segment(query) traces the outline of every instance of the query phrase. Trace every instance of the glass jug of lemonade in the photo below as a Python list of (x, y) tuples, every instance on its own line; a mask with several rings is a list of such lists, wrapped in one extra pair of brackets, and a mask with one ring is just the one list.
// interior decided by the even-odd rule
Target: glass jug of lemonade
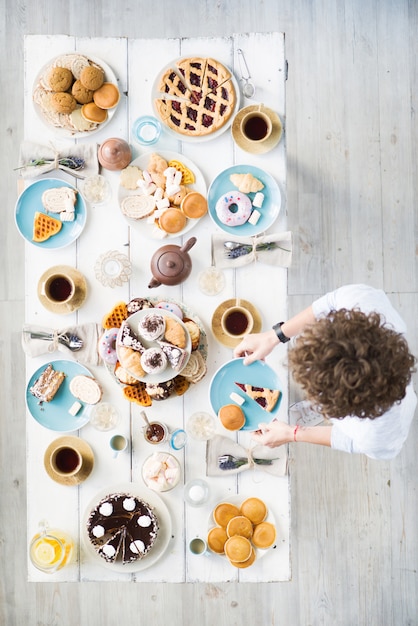
[(47, 573), (53, 573), (62, 568), (66, 565), (71, 562), (74, 546), (72, 539), (63, 531), (57, 529), (53, 529), (43, 526), (37, 534), (32, 539), (30, 543), (29, 554), (32, 564), (38, 569)]

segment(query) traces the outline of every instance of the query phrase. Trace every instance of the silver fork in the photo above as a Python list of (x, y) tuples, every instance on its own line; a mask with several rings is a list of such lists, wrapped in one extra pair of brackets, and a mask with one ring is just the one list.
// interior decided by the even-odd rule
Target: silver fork
[[(58, 342), (67, 347), (72, 351), (76, 351), (80, 350), (83, 346), (83, 340), (76, 335), (63, 333), (63, 334), (58, 335)], [(31, 332), (29, 337), (36, 339), (47, 340), (51, 341), (54, 339), (54, 335), (50, 333), (36, 332)]]

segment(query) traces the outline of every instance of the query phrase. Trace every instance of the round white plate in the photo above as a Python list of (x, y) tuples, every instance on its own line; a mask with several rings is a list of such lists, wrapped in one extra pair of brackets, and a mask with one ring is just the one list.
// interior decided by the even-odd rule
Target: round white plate
[[(138, 330), (138, 325), (141, 319), (150, 313), (155, 313), (163, 316), (172, 318), (181, 324), (186, 334), (186, 347), (184, 348), (189, 358), (191, 351), (191, 339), (187, 328), (177, 315), (173, 314), (171, 311), (155, 308), (157, 309), (143, 309), (129, 316), (125, 321), (136, 336), (137, 335), (146, 349), (153, 347), (159, 347), (157, 341), (151, 341), (144, 339)], [(148, 374), (144, 377), (138, 378), (128, 369), (124, 366), (130, 375), (145, 383), (161, 383), (172, 379), (179, 374), (181, 374), (181, 371), (175, 371), (168, 362), (166, 368), (158, 374)], [(120, 341), (121, 333), (119, 330), (116, 349), (120, 361)], [(188, 364), (186, 360), (182, 369)]]
[[(217, 175), (210, 185), (208, 193), (208, 211), (215, 225), (228, 234), (236, 236), (250, 237), (255, 236), (265, 231), (274, 223), (278, 216), (281, 206), (281, 193), (278, 185), (272, 176), (265, 171), (257, 167), (244, 164), (240, 164), (228, 168)], [(264, 195), (263, 203), (261, 208), (257, 209), (261, 215), (257, 223), (253, 225), (248, 221), (241, 225), (232, 227), (228, 226), (221, 222), (216, 213), (216, 204), (221, 197), (231, 191), (238, 191), (237, 187), (230, 181), (230, 174), (247, 174), (251, 174), (263, 183), (264, 187), (261, 191)], [(256, 194), (249, 192), (248, 197), (253, 201)]]
[[(222, 134), (231, 127), (234, 118), (240, 108), (241, 92), (238, 82), (230, 68), (224, 63), (223, 64), (229, 71), (231, 75), (231, 80), (235, 90), (236, 100), (234, 108), (228, 121), (220, 128), (216, 131), (207, 135), (201, 136), (190, 136), (179, 133), (165, 124), (163, 120), (161, 119), (155, 106), (155, 100), (161, 98), (164, 94), (159, 90), (158, 86), (162, 75), (169, 69), (173, 69), (178, 75), (177, 67), (177, 63), (183, 59), (188, 57), (181, 57), (172, 61), (162, 68), (155, 79), (152, 90), (152, 104), (155, 116), (160, 121), (165, 132), (166, 132), (177, 139), (185, 142), (196, 143), (212, 140)], [(205, 55), (201, 55), (195, 54), (194, 57), (200, 57), (205, 58)]]
[[(83, 515), (81, 533), (84, 547), (89, 555), (93, 558), (95, 562), (115, 571), (129, 573), (145, 570), (155, 564), (162, 556), (166, 550), (169, 544), (172, 532), (172, 525), (170, 513), (167, 507), (158, 494), (147, 488), (134, 483), (122, 483), (105, 488), (95, 495), (87, 507)], [(106, 562), (97, 552), (89, 540), (87, 529), (87, 522), (92, 509), (105, 497), (113, 493), (126, 493), (138, 497), (154, 508), (159, 524), (159, 532), (155, 543), (151, 551), (141, 559), (132, 563), (124, 564), (120, 562), (110, 563)]]
[[(208, 520), (208, 532), (217, 525), (213, 518), (213, 512), (217, 505), (226, 502), (234, 505), (239, 508), (244, 501), (250, 497), (257, 497), (259, 496), (237, 495), (231, 495), (233, 496), (228, 496), (224, 499), (216, 503), (212, 508)], [(268, 548), (263, 549), (252, 546), (256, 554), (256, 560), (266, 555), (269, 550), (273, 548), (277, 542), (277, 527), (275, 519), (268, 505), (263, 498), (259, 498), (266, 504), (268, 511), (265, 521), (269, 522), (276, 527), (276, 540), (274, 544)], [(220, 557), (227, 558), (224, 554), (220, 554), (210, 551), (210, 553)]]
[[(38, 116), (43, 123), (61, 137), (81, 138), (89, 136), (107, 126), (111, 120), (118, 106), (118, 105), (108, 110), (108, 115), (106, 121), (101, 124), (97, 124), (92, 130), (84, 131), (78, 131), (74, 129), (56, 126), (50, 122), (42, 108), (33, 99), (33, 105)], [(76, 55), (84, 56), (90, 61), (98, 65), (104, 70), (105, 76), (105, 81), (119, 85), (116, 76), (111, 68), (102, 60), (92, 56), (74, 52), (72, 53), (58, 55), (45, 64), (38, 73), (35, 79), (32, 92), (34, 94), (46, 73), (56, 62), (64, 57), (68, 57)]]
[[(188, 185), (189, 190), (198, 192), (206, 198), (207, 192), (207, 188), (205, 180), (202, 173), (199, 169), (193, 162), (183, 155), (175, 152), (167, 151), (153, 151), (140, 156), (133, 160), (129, 165), (135, 165), (142, 170), (146, 170), (148, 165), (151, 154), (156, 153), (168, 162), (171, 160), (177, 160), (183, 163), (186, 167), (192, 171), (195, 177), (195, 183)], [(161, 239), (160, 229), (154, 224), (148, 223), (147, 218), (137, 220), (129, 218), (124, 215), (125, 219), (141, 233), (148, 238), (157, 239)], [(167, 233), (164, 239), (182, 236), (189, 231), (198, 223), (201, 218), (193, 219), (187, 218), (186, 226), (180, 232), (171, 234)], [(118, 197), (119, 205), (125, 197), (139, 194), (141, 190), (128, 190), (119, 184)]]

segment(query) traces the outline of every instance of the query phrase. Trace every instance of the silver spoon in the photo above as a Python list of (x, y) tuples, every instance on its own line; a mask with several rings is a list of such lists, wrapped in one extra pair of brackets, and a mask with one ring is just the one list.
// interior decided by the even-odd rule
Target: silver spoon
[[(58, 342), (64, 345), (72, 351), (76, 351), (80, 350), (83, 346), (83, 340), (76, 335), (72, 334), (70, 335), (64, 334), (58, 335)], [(49, 333), (35, 332), (30, 334), (31, 339), (32, 338), (51, 341), (54, 339), (54, 335)]]
[(240, 68), (241, 77), (240, 79), (243, 84), (242, 89), (243, 95), (248, 98), (252, 98), (255, 94), (255, 86), (251, 79), (251, 77), (248, 66), (245, 59), (243, 51), (239, 48), (238, 50), (237, 48), (238, 60)]

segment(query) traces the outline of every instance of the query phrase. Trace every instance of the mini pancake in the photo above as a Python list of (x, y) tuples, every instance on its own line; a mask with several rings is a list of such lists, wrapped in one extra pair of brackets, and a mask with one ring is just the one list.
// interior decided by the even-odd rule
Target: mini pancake
[(222, 424), (227, 430), (234, 431), (241, 429), (245, 423), (245, 416), (243, 410), (237, 405), (233, 404), (229, 404), (221, 407), (218, 412), (218, 416)]
[(99, 108), (94, 102), (90, 102), (83, 105), (81, 109), (81, 113), (84, 118), (88, 121), (100, 124), (107, 120), (108, 114), (106, 110)]
[(226, 528), (228, 523), (232, 518), (237, 516), (240, 514), (239, 510), (236, 506), (232, 504), (227, 502), (223, 502), (216, 506), (213, 512), (213, 516), (215, 523), (222, 527)]
[(267, 508), (264, 502), (258, 498), (254, 497), (250, 497), (245, 500), (241, 505), (240, 509), (240, 513), (246, 517), (255, 525), (260, 523), (266, 519), (267, 513)]
[(225, 549), (225, 554), (231, 562), (238, 563), (242, 563), (248, 560), (251, 556), (253, 549), (251, 542), (246, 538), (238, 535), (234, 535), (236, 536), (231, 537), (226, 541), (224, 549)]
[(228, 523), (226, 528), (226, 532), (229, 538), (230, 537), (237, 535), (245, 537), (248, 539), (251, 539), (253, 532), (253, 526), (250, 520), (244, 516), (240, 515), (231, 519)]
[(187, 219), (183, 212), (176, 208), (167, 208), (162, 214), (159, 219), (159, 222), (161, 229), (168, 233), (176, 233), (181, 231), (186, 225)]
[(198, 192), (189, 192), (183, 199), (181, 203), (180, 207), (183, 213), (189, 218), (199, 218), (206, 214), (208, 210), (208, 204), (206, 199), (203, 195)]
[(120, 93), (116, 85), (112, 84), (114, 83), (105, 82), (102, 86), (93, 93), (93, 100), (97, 106), (103, 109), (110, 109), (116, 106), (120, 99)]
[(256, 554), (254, 549), (253, 548), (250, 556), (247, 560), (243, 562), (239, 562), (233, 561), (230, 558), (229, 561), (234, 567), (239, 568), (246, 568), (252, 565), (254, 562), (256, 558)]
[(264, 521), (254, 527), (254, 530), (252, 540), (253, 545), (258, 548), (265, 549), (271, 547), (274, 543), (276, 539), (276, 529), (274, 525), (268, 522)]
[(224, 554), (224, 545), (228, 538), (225, 528), (217, 526), (210, 530), (208, 534), (207, 541), (209, 548), (214, 552), (218, 554)]

